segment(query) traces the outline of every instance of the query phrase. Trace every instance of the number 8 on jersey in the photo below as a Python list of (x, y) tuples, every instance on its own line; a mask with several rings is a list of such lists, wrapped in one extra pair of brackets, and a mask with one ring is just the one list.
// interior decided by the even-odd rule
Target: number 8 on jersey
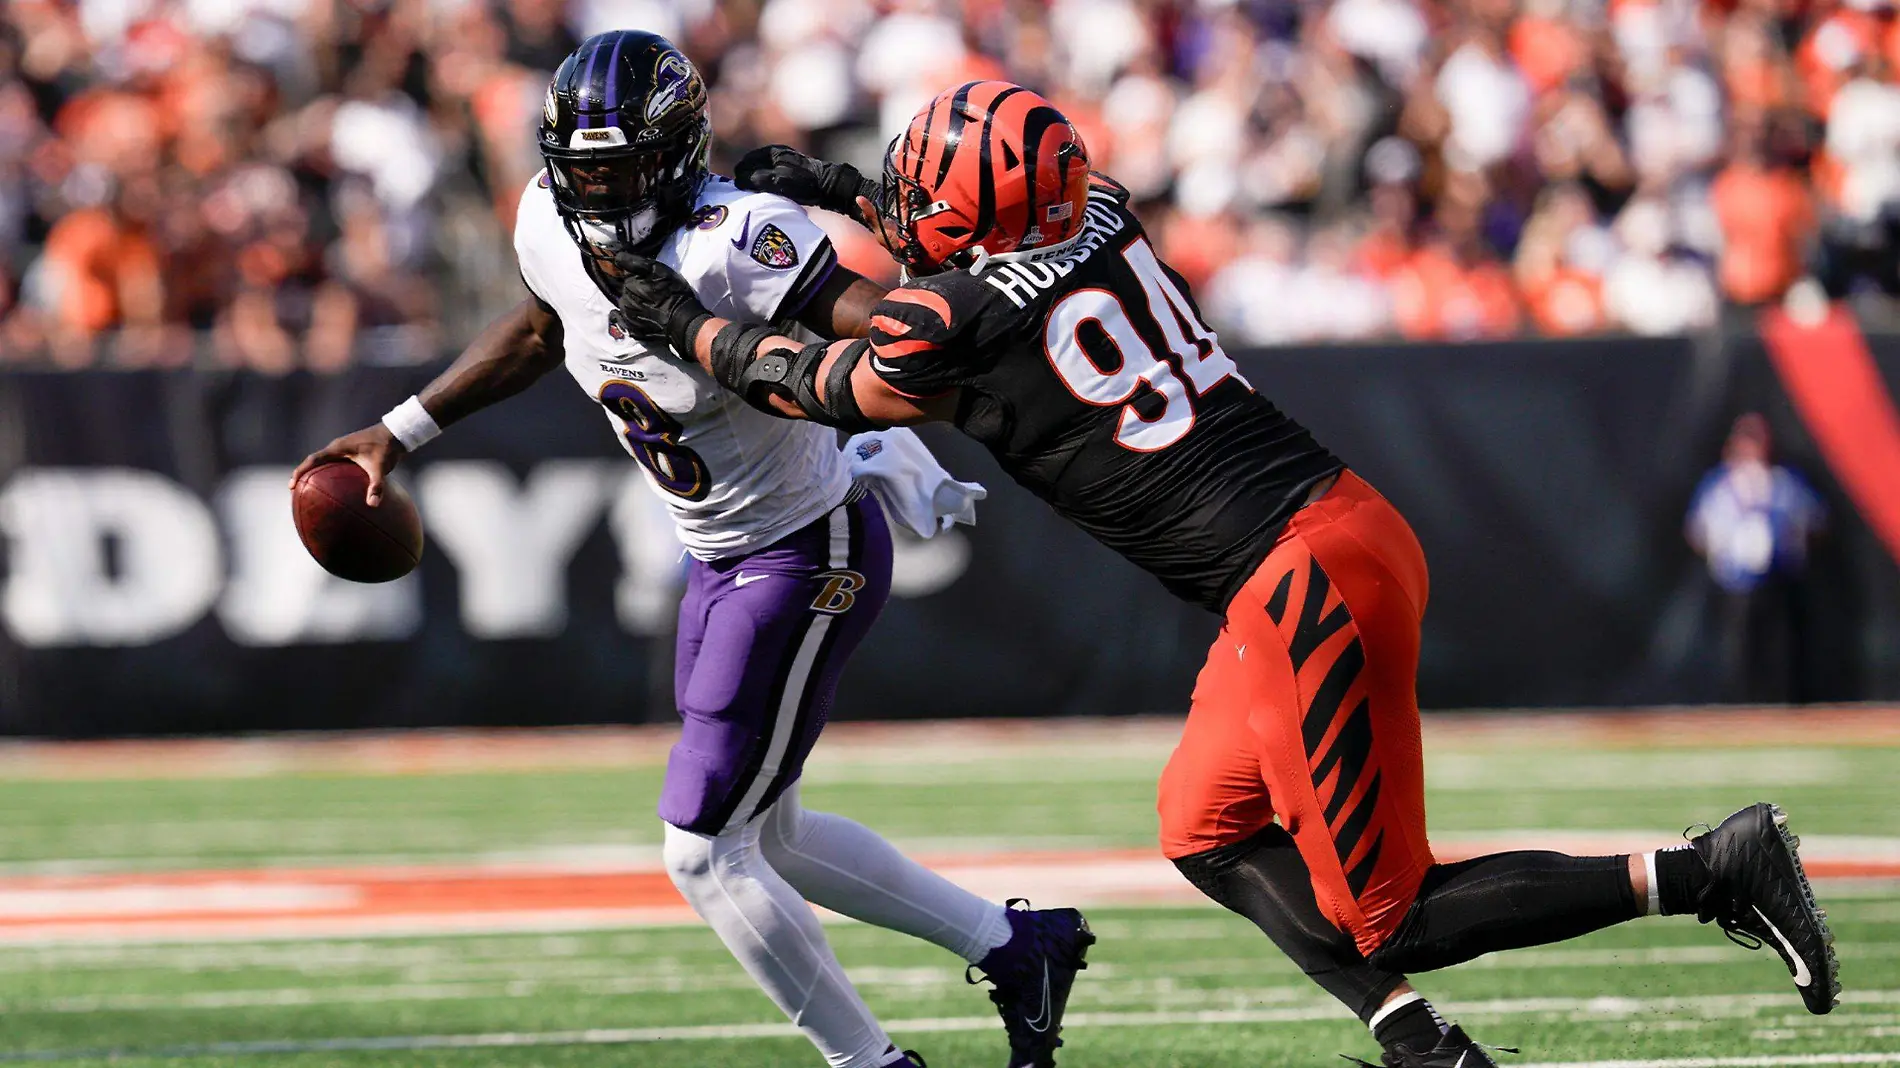
[(624, 436), (635, 459), (652, 474), (657, 485), (667, 492), (688, 500), (701, 500), (707, 496), (713, 481), (705, 464), (698, 454), (678, 442), (684, 427), (663, 409), (644, 391), (631, 383), (615, 380), (604, 384), (599, 395), (599, 402), (625, 424)]

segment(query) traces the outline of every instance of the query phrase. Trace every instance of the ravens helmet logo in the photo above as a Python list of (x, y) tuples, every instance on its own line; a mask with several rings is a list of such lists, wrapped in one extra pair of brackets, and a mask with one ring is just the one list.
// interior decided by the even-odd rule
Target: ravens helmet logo
[(655, 68), (654, 87), (645, 104), (644, 116), (646, 123), (654, 123), (675, 107), (702, 94), (697, 85), (699, 76), (685, 57), (676, 50), (663, 53)]

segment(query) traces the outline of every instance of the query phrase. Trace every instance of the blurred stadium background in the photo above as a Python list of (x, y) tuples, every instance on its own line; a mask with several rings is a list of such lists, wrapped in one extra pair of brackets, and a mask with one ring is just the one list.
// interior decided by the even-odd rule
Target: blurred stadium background
[[(671, 718), (670, 639), (680, 559), (667, 519), (581, 395), (556, 381), (458, 426), (400, 474), (421, 502), (432, 545), (420, 572), (388, 587), (350, 587), (312, 565), (291, 531), (283, 478), (301, 455), (410, 394), (520, 290), (507, 237), (549, 71), (587, 33), (629, 25), (672, 36), (709, 76), (718, 168), (757, 143), (784, 142), (866, 166), (927, 96), (967, 77), (1010, 77), (1044, 90), (1077, 121), (1099, 166), (1133, 188), (1162, 255), (1186, 275), (1245, 373), (1405, 509), (1433, 562), (1422, 674), (1436, 833), (1447, 856), (1504, 843), (1653, 846), (1761, 796), (1790, 807), (1842, 936), (1846, 1001), (1826, 1021), (1801, 1016), (1780, 969), (1689, 925), (1642, 924), (1433, 976), (1425, 989), (1526, 1063), (1619, 1061), (1663, 1068), (1900, 1063), (1900, 794), (1900, 469), (1900, 23), (1892, 0), (915, 0), (13, 0), (0, 7), (0, 736), (0, 923), (0, 1058), (81, 1062), (166, 1053), (173, 1063), (783, 1065), (806, 1055), (708, 933), (686, 923), (657, 866), (653, 805)], [(846, 678), (838, 719), (822, 746), (807, 798), (885, 829), (983, 889), (1093, 905), (1105, 942), (1079, 989), (1069, 1066), (1320, 1064), (1367, 1041), (1241, 921), (1199, 905), (1155, 854), (1152, 788), (1214, 624), (1057, 520), (954, 434), (928, 435), (951, 470), (991, 486), (979, 527), (899, 548), (897, 596)], [(854, 980), (935, 1065), (992, 1060), (988, 1009), (939, 956), (862, 928), (833, 928)], [(889, 280), (886, 257), (843, 219), (823, 218), (849, 267)]]

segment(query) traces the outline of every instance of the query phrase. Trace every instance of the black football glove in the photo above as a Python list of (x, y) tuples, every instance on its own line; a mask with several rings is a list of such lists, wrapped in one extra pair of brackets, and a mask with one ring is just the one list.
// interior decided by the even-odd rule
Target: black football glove
[(617, 280), (616, 305), (629, 324), (632, 333), (643, 340), (658, 339), (668, 343), (685, 359), (693, 360), (693, 343), (701, 325), (712, 316), (701, 304), (690, 284), (676, 271), (658, 260), (623, 250), (613, 258), (619, 276)]
[(876, 204), (879, 198), (878, 185), (866, 179), (853, 165), (822, 161), (784, 145), (771, 145), (749, 151), (735, 167), (734, 179), (741, 189), (777, 194), (804, 205), (813, 206), (855, 218), (860, 215), (855, 200), (861, 195)]

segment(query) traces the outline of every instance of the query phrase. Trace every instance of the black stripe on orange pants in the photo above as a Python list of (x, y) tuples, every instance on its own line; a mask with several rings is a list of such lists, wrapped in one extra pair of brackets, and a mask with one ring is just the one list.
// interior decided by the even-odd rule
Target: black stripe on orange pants
[(1234, 598), (1198, 680), (1183, 737), (1161, 778), (1159, 801), (1163, 850), (1172, 860), (1246, 840), (1277, 819), (1292, 835), (1311, 874), (1319, 908), (1369, 956), (1399, 927), (1434, 861), (1426, 835), (1420, 723), (1415, 691), (1421, 623), (1429, 586), (1424, 554), (1404, 517), (1366, 482), (1347, 471), (1328, 492), (1296, 513), (1268, 555)]

